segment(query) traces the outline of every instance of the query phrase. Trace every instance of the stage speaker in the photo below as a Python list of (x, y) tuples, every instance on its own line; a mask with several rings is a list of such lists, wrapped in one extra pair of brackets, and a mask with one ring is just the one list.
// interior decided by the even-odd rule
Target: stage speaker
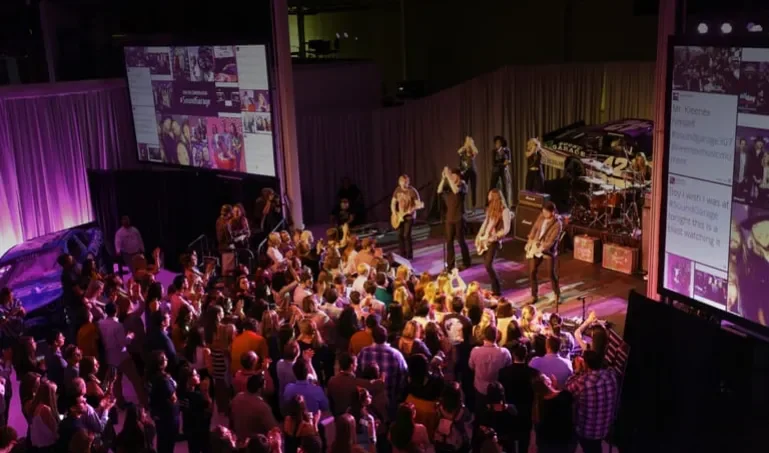
[(650, 194), (646, 194), (644, 197), (644, 203), (641, 215), (641, 242), (642, 240), (641, 249), (641, 267), (644, 272), (648, 272), (648, 265), (650, 253), (654, 253), (649, 250), (651, 242), (651, 207), (652, 203)]
[(536, 208), (542, 208), (546, 202), (550, 201), (550, 195), (546, 193), (541, 193), (523, 190), (518, 191), (518, 205), (524, 205)]
[(515, 228), (514, 237), (519, 240), (526, 241), (528, 240), (528, 236), (542, 209), (540, 208), (529, 206), (520, 203), (516, 208), (515, 217)]

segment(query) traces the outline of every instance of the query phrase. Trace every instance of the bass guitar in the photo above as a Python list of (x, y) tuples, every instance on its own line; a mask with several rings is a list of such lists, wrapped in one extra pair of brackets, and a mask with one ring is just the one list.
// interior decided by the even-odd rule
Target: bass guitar
[(396, 211), (391, 214), (391, 225), (393, 229), (398, 229), (404, 220), (407, 215), (413, 214), (418, 210), (424, 208), (424, 203), (420, 201), (417, 201), (413, 209), (409, 211)]
[(543, 248), (538, 240), (529, 240), (525, 247), (526, 255), (526, 259), (539, 258), (543, 257)]

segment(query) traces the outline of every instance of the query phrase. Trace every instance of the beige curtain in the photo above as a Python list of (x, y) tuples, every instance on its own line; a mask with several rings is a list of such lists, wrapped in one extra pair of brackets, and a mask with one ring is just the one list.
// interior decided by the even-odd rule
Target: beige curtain
[[(609, 118), (650, 115), (633, 115), (631, 105), (641, 103), (652, 105), (653, 84), (647, 91), (641, 89), (648, 74), (643, 72), (643, 64), (629, 62), (627, 68), (608, 68), (615, 65), (595, 64), (520, 66), (505, 67), (426, 98), (409, 102), (399, 107), (362, 111), (298, 115), (298, 137), (305, 223), (325, 223), (334, 204), (340, 179), (349, 176), (363, 191), (366, 205), (370, 207), (380, 200), (388, 200), (370, 209), (368, 221), (384, 219), (389, 209), (389, 195), (396, 185), (398, 174), (410, 174), (413, 186), (424, 189), (420, 192), (426, 203), (431, 203), (441, 168), (458, 164), (457, 151), (466, 135), (473, 136), (481, 153), (477, 159), (479, 199), (487, 192), (491, 173), (493, 136), (505, 136), (513, 153), (513, 197), (525, 184), (524, 150), (527, 139), (581, 120), (589, 124), (601, 122), (608, 112), (602, 112), (602, 98), (610, 101), (613, 96), (624, 96), (615, 103), (629, 113)], [(622, 83), (639, 89), (621, 92)], [(640, 112), (651, 111), (651, 107), (635, 107)], [(558, 175), (549, 170), (548, 179)], [(612, 107), (612, 112), (621, 112), (620, 107)], [(611, 85), (617, 93), (605, 91)], [(653, 83), (653, 66), (649, 66), (652, 76)]]
[(624, 118), (641, 118), (650, 119), (654, 118), (655, 62), (620, 62), (605, 64), (605, 71), (606, 75), (604, 90), (604, 112), (603, 120), (606, 121)]

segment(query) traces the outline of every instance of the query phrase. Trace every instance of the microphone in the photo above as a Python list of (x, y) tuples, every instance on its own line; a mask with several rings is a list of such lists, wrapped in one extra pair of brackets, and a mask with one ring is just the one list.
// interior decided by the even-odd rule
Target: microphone
[(577, 297), (577, 300), (584, 302), (586, 300), (587, 296), (579, 296), (581, 297)]

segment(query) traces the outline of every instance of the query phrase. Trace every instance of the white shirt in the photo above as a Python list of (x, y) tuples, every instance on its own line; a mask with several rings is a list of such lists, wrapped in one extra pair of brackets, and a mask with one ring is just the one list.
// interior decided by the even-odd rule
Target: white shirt
[(144, 245), (142, 237), (139, 230), (132, 226), (126, 227), (122, 227), (115, 233), (115, 249), (117, 254), (125, 253), (128, 254), (135, 254), (144, 251)]
[(351, 275), (357, 273), (356, 264), (356, 257), (358, 253), (357, 251), (353, 250), (348, 257), (347, 261), (343, 270), (344, 275)]
[(123, 361), (129, 357), (126, 348), (128, 341), (126, 337), (126, 332), (122, 324), (114, 318), (107, 318), (97, 323), (105, 351), (106, 361), (108, 365), (115, 367), (119, 366)]
[(553, 220), (551, 219), (545, 219), (542, 223), (538, 239), (540, 239), (541, 240), (545, 233), (549, 225), (549, 223)]
[(361, 295), (361, 296), (365, 296), (365, 290), (364, 285), (368, 280), (368, 276), (358, 276), (353, 282), (352, 286), (352, 290), (354, 291), (358, 291)]
[(268, 256), (272, 261), (271, 269), (274, 271), (278, 269), (285, 259), (281, 252), (275, 247), (269, 247), (266, 252)]
[(738, 180), (739, 182), (743, 182), (745, 178), (745, 174), (747, 159), (747, 152), (739, 152), (738, 150), (739, 161)]
[(302, 303), (305, 297), (312, 295), (312, 292), (305, 288), (303, 285), (299, 284), (294, 290), (293, 297), (293, 304), (299, 307), (302, 307)]

